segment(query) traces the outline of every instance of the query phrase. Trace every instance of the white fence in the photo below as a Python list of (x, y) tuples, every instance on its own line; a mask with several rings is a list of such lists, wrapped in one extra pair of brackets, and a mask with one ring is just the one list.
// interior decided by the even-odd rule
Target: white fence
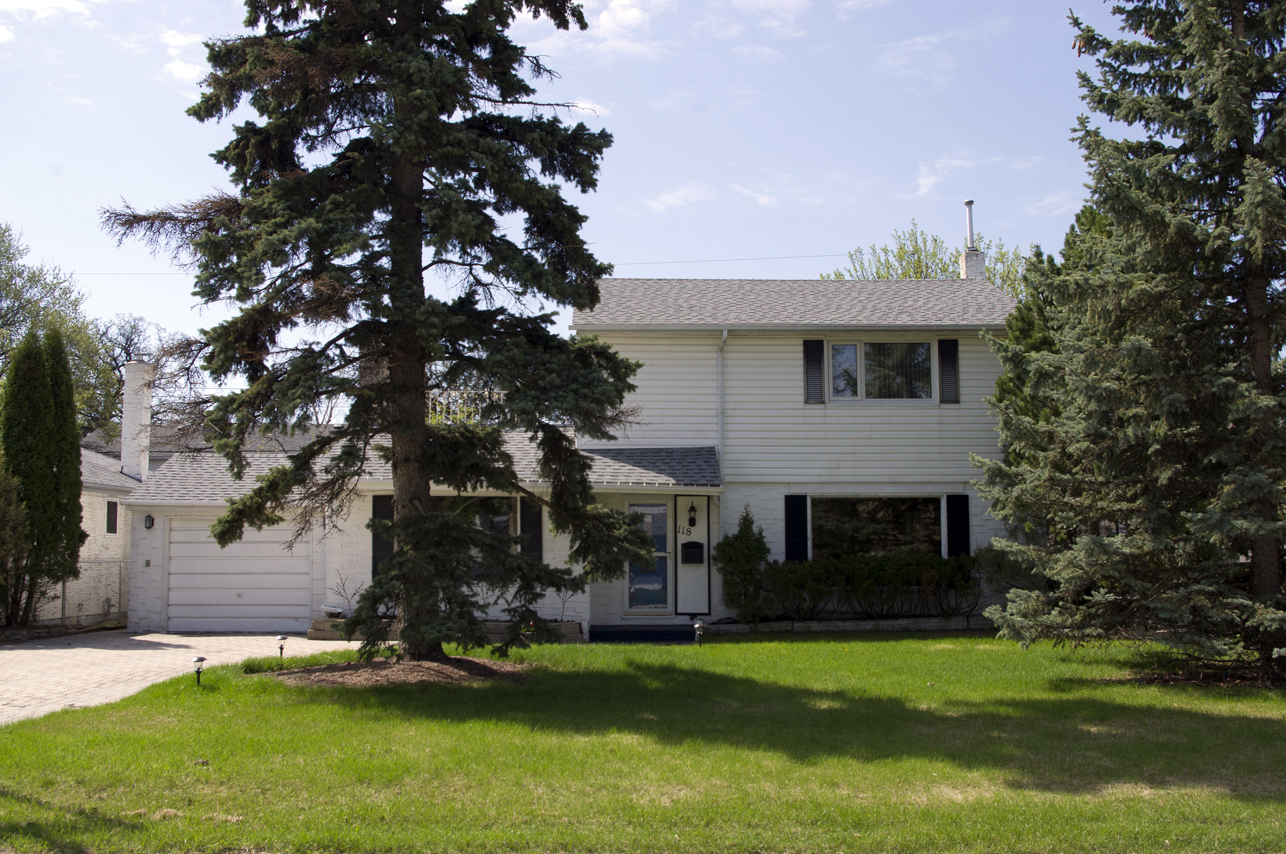
[(62, 583), (49, 591), (52, 595), (39, 604), (35, 624), (43, 626), (90, 626), (126, 618), (128, 607), (128, 560), (88, 560), (79, 562), (80, 574), (78, 579)]

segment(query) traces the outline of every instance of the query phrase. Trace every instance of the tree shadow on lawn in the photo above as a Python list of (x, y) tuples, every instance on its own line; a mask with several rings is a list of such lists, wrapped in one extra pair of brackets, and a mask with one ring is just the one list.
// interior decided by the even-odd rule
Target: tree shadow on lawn
[(6, 845), (14, 845), (33, 850), (44, 850), (79, 854), (85, 850), (82, 840), (88, 836), (110, 832), (137, 831), (142, 825), (142, 820), (109, 815), (96, 810), (59, 805), (55, 806), (46, 801), (23, 794), (0, 782), (0, 803), (23, 804), (34, 808), (41, 813), (62, 813), (62, 820), (21, 821), (15, 816), (0, 813), (0, 850)]
[(1250, 800), (1286, 801), (1286, 749), (1282, 719), (1213, 714), (1188, 708), (1133, 705), (1094, 698), (1000, 698), (986, 702), (944, 699), (918, 705), (890, 697), (788, 686), (696, 669), (634, 662), (624, 671), (536, 671), (520, 684), (491, 683), (481, 688), (430, 684), (368, 688), (299, 689), (302, 702), (330, 701), (360, 712), (453, 723), (495, 722), (560, 735), (577, 736), (632, 733), (669, 747), (697, 744), (777, 752), (803, 764), (844, 757), (862, 763), (909, 759), (948, 762), (965, 769), (999, 771), (1004, 784), (1014, 789), (1058, 793), (1096, 793), (1112, 787), (1200, 788)]

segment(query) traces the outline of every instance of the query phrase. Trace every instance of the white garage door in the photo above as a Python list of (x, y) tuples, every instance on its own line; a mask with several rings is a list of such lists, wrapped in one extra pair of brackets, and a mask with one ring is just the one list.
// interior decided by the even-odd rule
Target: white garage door
[(249, 632), (303, 632), (309, 628), (311, 585), (311, 549), (309, 542), (300, 542), (289, 552), (282, 547), (294, 531), (287, 525), (258, 531), (247, 529), (242, 540), (221, 549), (210, 536), (209, 528), (214, 519), (171, 519), (169, 533), (168, 629), (172, 631)]

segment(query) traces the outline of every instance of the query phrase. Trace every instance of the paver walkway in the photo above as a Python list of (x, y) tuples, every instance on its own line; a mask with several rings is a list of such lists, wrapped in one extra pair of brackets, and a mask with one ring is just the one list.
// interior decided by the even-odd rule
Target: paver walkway
[[(194, 671), (190, 659), (198, 655), (206, 657), (205, 667), (238, 662), (247, 658), (279, 654), (275, 635), (225, 634), (139, 634), (121, 630), (85, 634), (0, 645), (0, 725), (66, 708), (95, 705), (116, 701), (159, 681)], [(293, 635), (285, 642), (287, 656), (357, 647), (357, 643), (342, 641), (312, 641)]]

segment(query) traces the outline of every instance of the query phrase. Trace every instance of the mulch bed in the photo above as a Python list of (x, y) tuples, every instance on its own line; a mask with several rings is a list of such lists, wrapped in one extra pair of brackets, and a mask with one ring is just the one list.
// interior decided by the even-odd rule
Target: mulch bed
[(466, 657), (451, 657), (441, 662), (378, 659), (368, 663), (357, 662), (325, 665), (277, 672), (277, 677), (296, 685), (319, 686), (375, 687), (389, 685), (427, 683), (460, 683), (495, 680), (520, 681), (523, 675), (523, 668), (513, 663)]

